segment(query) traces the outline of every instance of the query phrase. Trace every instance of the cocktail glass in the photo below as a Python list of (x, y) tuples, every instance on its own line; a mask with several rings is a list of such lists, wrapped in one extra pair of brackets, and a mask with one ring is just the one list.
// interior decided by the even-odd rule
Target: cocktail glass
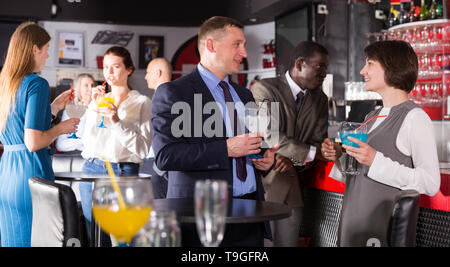
[[(365, 143), (367, 139), (367, 125), (363, 125), (361, 128), (362, 123), (352, 122), (343, 122), (340, 127), (338, 132), (341, 141), (343, 145), (351, 146), (354, 147), (359, 148), (359, 145), (349, 140), (348, 137), (352, 137), (360, 140)], [(342, 173), (346, 175), (357, 175), (360, 173), (357, 168), (357, 162), (354, 157), (351, 156), (344, 152), (345, 160)]]
[(107, 233), (113, 235), (119, 246), (127, 246), (131, 241), (134, 235), (146, 224), (153, 206), (153, 195), (150, 181), (130, 178), (116, 181), (118, 188), (115, 188), (113, 183), (109, 180), (99, 181), (95, 183), (92, 198), (93, 207), (92, 209), (94, 217), (102, 229)]
[[(114, 104), (115, 103), (115, 99), (112, 97), (100, 97), (97, 107), (99, 108), (104, 107), (110, 107), (111, 109), (111, 105), (110, 105), (104, 101), (106, 101)], [(103, 128), (107, 128), (104, 124), (104, 115), (102, 115), (102, 118), (100, 123), (101, 124), (96, 127)]]
[[(65, 107), (67, 114), (70, 118), (76, 118), (80, 119), (84, 114), (87, 108), (81, 101), (80, 101), (75, 100), (68, 102)], [(78, 138), (80, 137), (76, 136), (76, 132), (74, 132), (67, 138), (74, 139), (80, 139)]]

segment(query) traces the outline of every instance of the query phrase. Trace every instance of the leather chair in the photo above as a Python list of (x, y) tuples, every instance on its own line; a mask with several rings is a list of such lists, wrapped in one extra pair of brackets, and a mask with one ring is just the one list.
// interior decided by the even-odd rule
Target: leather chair
[(400, 192), (399, 196), (396, 198), (388, 229), (388, 245), (391, 247), (416, 247), (416, 233), (417, 223), (419, 211), (419, 205), (420, 195), (417, 191), (413, 190), (405, 190)]
[(68, 186), (51, 182), (41, 178), (35, 177), (29, 178), (29, 185), (31, 194), (33, 211), (31, 246), (34, 247), (48, 246), (53, 247), (66, 247), (79, 246), (88, 247), (87, 233), (80, 210), (77, 203), (73, 190)]

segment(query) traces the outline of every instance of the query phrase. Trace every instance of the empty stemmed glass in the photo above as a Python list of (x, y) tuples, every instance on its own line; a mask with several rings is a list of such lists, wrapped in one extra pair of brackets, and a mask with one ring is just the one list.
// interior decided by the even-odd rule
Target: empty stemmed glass
[(100, 227), (106, 232), (114, 236), (119, 246), (127, 246), (131, 241), (134, 235), (146, 224), (153, 206), (153, 194), (150, 181), (130, 178), (123, 178), (125, 179), (114, 181), (106, 180), (96, 181), (92, 196), (93, 214)]
[[(244, 119), (244, 123), (246, 127), (250, 133), (261, 133), (266, 134), (268, 130), (271, 115), (269, 111), (269, 104), (266, 102), (261, 102), (258, 106), (254, 105), (250, 106), (246, 106), (246, 113)], [(263, 155), (255, 154), (245, 156), (248, 158), (263, 158)]]
[(228, 205), (228, 189), (227, 182), (222, 180), (211, 180), (207, 179), (205, 180), (198, 180), (195, 185), (195, 214), (197, 230), (200, 238), (200, 240), (205, 247), (217, 247), (222, 241), (225, 229), (225, 221)]
[[(74, 99), (74, 100), (67, 103), (65, 107), (67, 114), (70, 118), (76, 118), (80, 119), (84, 114), (87, 108), (85, 104), (77, 99)], [(80, 139), (78, 138), (80, 137), (76, 136), (76, 132), (74, 132), (67, 138), (74, 139)]]

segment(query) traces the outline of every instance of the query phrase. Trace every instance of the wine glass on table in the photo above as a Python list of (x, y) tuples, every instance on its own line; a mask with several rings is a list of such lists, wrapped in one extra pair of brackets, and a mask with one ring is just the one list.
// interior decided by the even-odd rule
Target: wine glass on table
[[(250, 133), (260, 133), (267, 134), (270, 121), (269, 102), (262, 102), (258, 105), (246, 106), (246, 113), (244, 119), (244, 123)], [(264, 158), (259, 154), (252, 154), (245, 156), (249, 159), (254, 158)]]
[[(75, 99), (70, 101), (66, 104), (65, 108), (67, 115), (71, 118), (76, 118), (80, 119), (84, 114), (85, 113), (87, 108), (82, 101), (77, 100), (79, 99)], [(74, 132), (67, 138), (74, 139), (80, 139), (78, 138), (80, 137), (76, 136), (76, 132)]]
[[(343, 145), (351, 146), (359, 148), (359, 145), (349, 140), (348, 137), (352, 137), (360, 140), (365, 143), (367, 139), (367, 125), (361, 123), (353, 122), (343, 122), (340, 126), (338, 132), (340, 140)], [(358, 175), (359, 173), (357, 166), (357, 162), (355, 158), (349, 155), (343, 151), (345, 156), (344, 161), (345, 159), (343, 168), (342, 173), (346, 175)]]
[(225, 229), (225, 221), (228, 205), (228, 186), (226, 181), (220, 180), (213, 180), (207, 179), (205, 180), (198, 180), (195, 185), (195, 214), (197, 230), (200, 238), (200, 240), (205, 247), (217, 247), (222, 241)]
[(113, 235), (119, 246), (128, 246), (135, 234), (146, 224), (153, 206), (153, 195), (150, 181), (130, 178), (126, 178), (118, 181), (102, 180), (95, 183), (92, 197), (93, 213), (95, 219), (103, 230), (107, 233)]

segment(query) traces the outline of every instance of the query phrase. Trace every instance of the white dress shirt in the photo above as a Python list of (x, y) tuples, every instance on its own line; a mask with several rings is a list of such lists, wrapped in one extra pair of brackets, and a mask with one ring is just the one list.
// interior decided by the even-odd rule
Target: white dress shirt
[[(102, 116), (94, 111), (96, 103), (92, 101), (86, 113), (87, 115), (83, 137), (84, 149), (82, 153), (83, 158), (97, 158), (101, 160), (106, 160), (117, 163), (122, 162), (142, 163), (144, 158), (149, 154), (152, 140), (151, 125), (151, 114), (152, 104), (149, 98), (135, 90), (131, 90), (128, 95), (128, 98), (119, 105), (118, 112), (119, 122), (114, 124), (105, 116), (104, 125), (108, 128), (98, 128)], [(112, 97), (112, 93), (108, 93), (105, 97)]]
[[(286, 71), (285, 77), (286, 77), (288, 83), (292, 93), (295, 101), (297, 100), (297, 95), (300, 91), (303, 92), (304, 95), (306, 95), (307, 90), (304, 90), (298, 86), (299, 85), (295, 83), (290, 76), (289, 71)], [(314, 146), (310, 146), (310, 149), (305, 160), (304, 164), (305, 164), (314, 160), (316, 152), (316, 147)]]
[[(432, 196), (436, 194), (440, 187), (440, 175), (438, 155), (437, 154), (435, 136), (432, 123), (427, 114), (421, 108), (413, 108), (406, 116), (397, 136), (396, 145), (400, 152), (408, 156), (412, 157), (414, 167), (410, 168), (400, 164), (383, 155), (383, 153), (377, 151), (373, 162), (369, 169), (368, 177), (374, 180), (387, 185), (404, 190), (412, 189), (417, 191), (421, 194)], [(334, 179), (345, 182), (345, 178), (337, 167), (333, 166), (329, 176)], [(381, 118), (377, 118), (373, 126), (370, 131), (373, 131), (386, 117)], [(391, 108), (383, 108), (379, 115), (388, 115)]]

